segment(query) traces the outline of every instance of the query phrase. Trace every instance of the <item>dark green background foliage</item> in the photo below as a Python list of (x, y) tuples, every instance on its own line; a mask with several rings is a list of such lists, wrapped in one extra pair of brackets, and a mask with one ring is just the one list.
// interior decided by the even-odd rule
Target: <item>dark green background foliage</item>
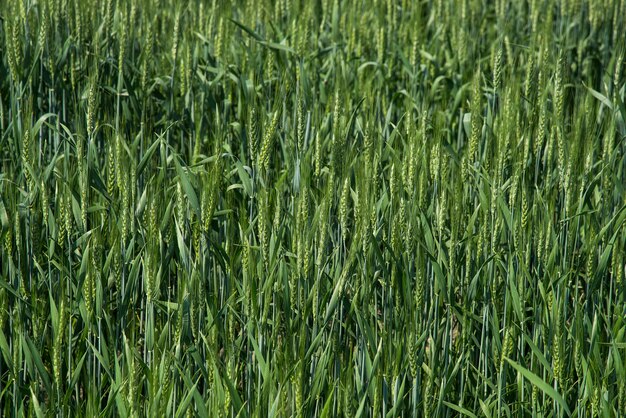
[(624, 59), (626, 0), (324, 0), (318, 1), (14, 0), (0, 2), (0, 416), (102, 416), (301, 417), (618, 416), (626, 415), (625, 194)]

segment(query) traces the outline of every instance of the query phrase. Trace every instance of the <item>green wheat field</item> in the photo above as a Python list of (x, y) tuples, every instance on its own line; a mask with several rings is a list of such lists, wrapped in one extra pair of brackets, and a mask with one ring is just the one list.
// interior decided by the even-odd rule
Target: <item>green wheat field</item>
[(0, 0), (0, 416), (5, 417), (618, 417), (626, 416), (626, 111), (625, 104), (626, 0)]

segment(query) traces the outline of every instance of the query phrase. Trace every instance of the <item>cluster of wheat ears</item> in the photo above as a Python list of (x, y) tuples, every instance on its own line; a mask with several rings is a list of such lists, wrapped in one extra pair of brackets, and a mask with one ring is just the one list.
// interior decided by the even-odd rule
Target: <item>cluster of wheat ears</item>
[(626, 239), (625, 0), (0, 0), (0, 415), (8, 417), (86, 416), (313, 417), (617, 417), (626, 415), (626, 286), (624, 275)]

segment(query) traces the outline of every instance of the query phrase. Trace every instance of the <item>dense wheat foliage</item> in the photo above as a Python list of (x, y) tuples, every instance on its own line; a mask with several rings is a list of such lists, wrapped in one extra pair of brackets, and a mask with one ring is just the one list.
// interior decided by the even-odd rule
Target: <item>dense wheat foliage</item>
[(510, 416), (617, 417), (626, 415), (626, 285), (624, 277), (626, 234), (625, 54), (626, 0), (223, 0), (0, 0), (0, 416), (399, 417)]

